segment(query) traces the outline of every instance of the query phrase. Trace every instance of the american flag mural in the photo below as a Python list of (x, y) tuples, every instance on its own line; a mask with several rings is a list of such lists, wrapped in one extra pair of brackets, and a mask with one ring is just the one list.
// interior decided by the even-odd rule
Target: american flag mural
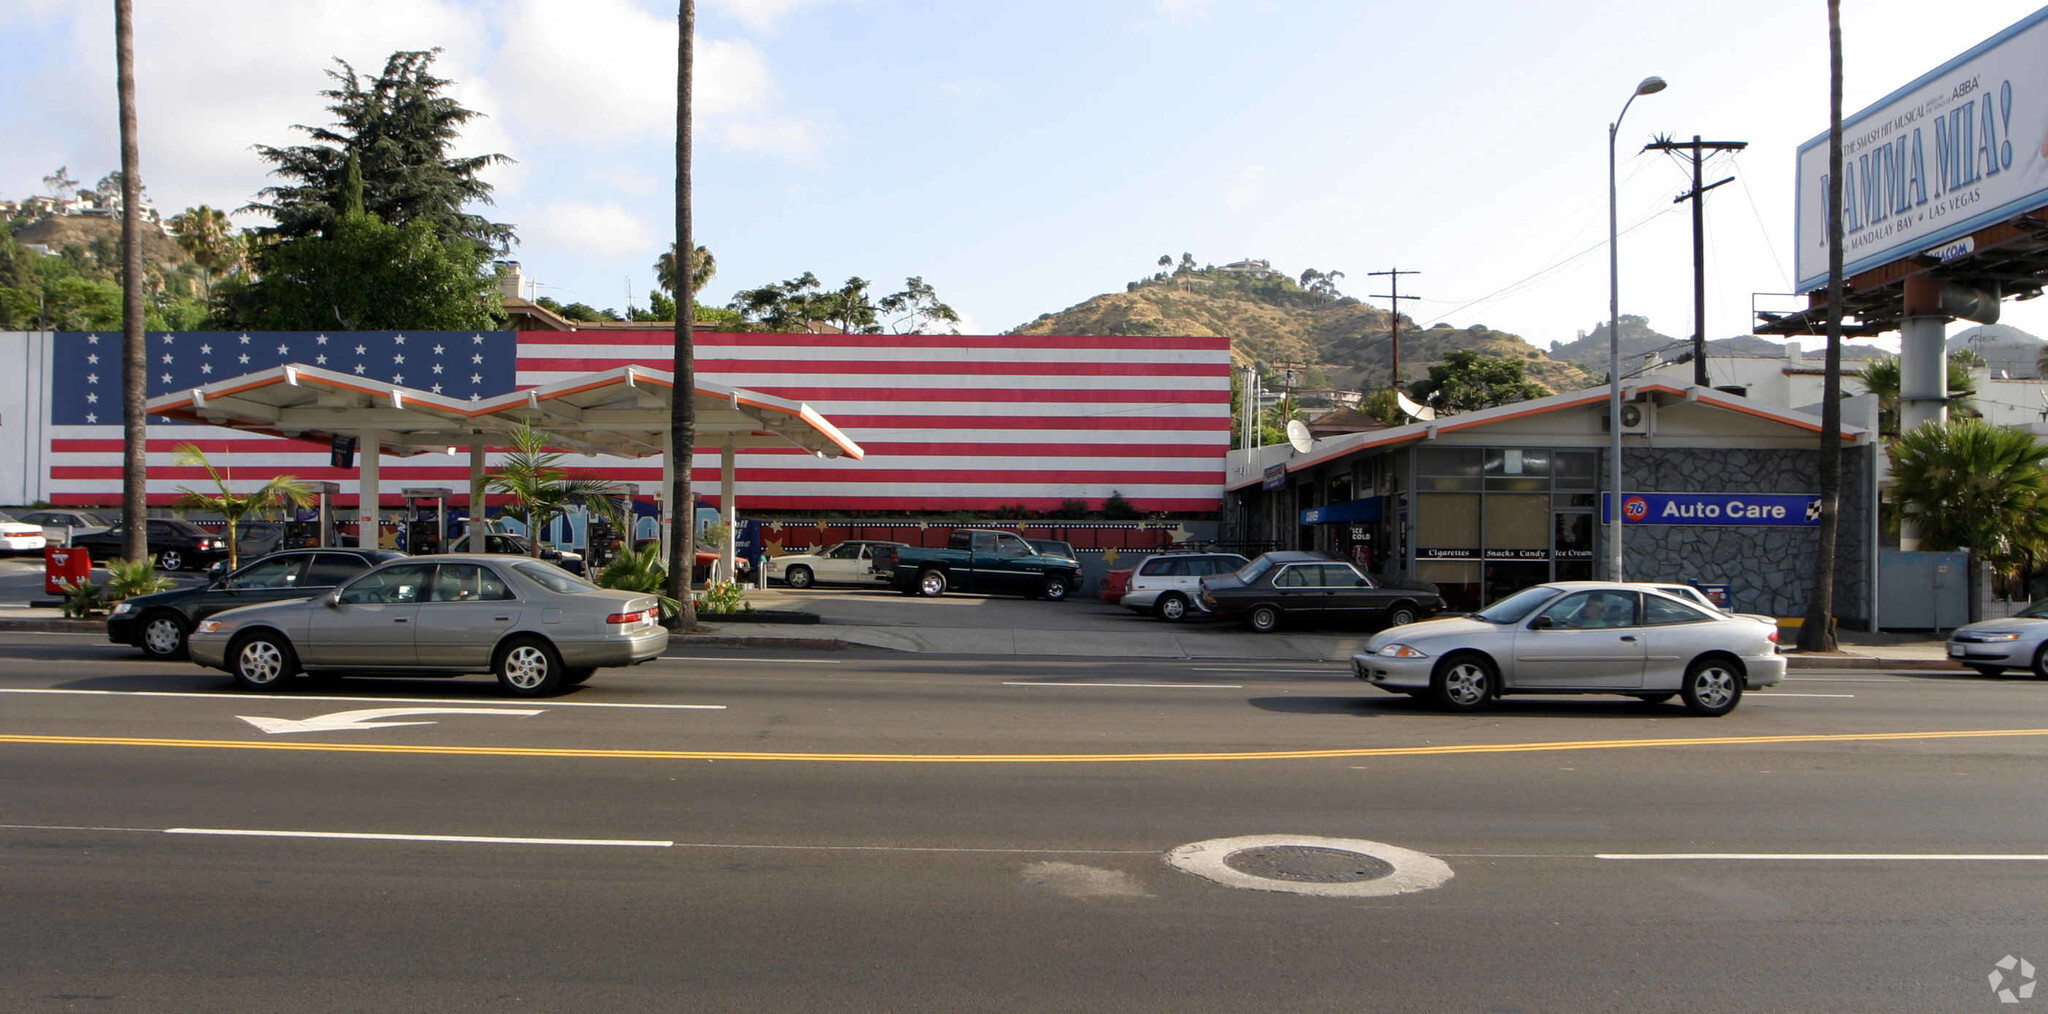
[[(737, 495), (741, 510), (850, 511), (988, 510), (1013, 504), (1043, 510), (1076, 498), (1097, 506), (1115, 491), (1143, 511), (1208, 512), (1218, 507), (1230, 434), (1230, 341), (1219, 337), (866, 335), (699, 332), (695, 342), (697, 371), (702, 378), (809, 403), (865, 449), (866, 460), (822, 459), (797, 450), (741, 452)], [(150, 396), (201, 386), (287, 362), (314, 365), (475, 400), (631, 363), (669, 370), (673, 336), (667, 331), (502, 332), (150, 333)], [(116, 503), (121, 463), (119, 334), (59, 333), (49, 337), (46, 498), (59, 504)], [(343, 483), (342, 504), (353, 504), (354, 471), (331, 468), (327, 446), (157, 420), (150, 427), (150, 498), (158, 504), (176, 500), (179, 486), (204, 483), (204, 470), (173, 464), (175, 447), (190, 440), (252, 482), (277, 472)], [(468, 487), (466, 457), (386, 457), (382, 475), (386, 505), (398, 504), (401, 486)], [(572, 456), (571, 464), (652, 491), (660, 483), (660, 460)], [(716, 497), (717, 450), (701, 447), (692, 479), (700, 493)]]

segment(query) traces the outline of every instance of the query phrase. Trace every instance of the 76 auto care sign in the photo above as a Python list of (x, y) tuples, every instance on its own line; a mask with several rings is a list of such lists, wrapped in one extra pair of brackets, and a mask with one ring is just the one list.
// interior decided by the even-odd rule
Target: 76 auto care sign
[[(1813, 494), (1711, 493), (1643, 493), (1625, 493), (1622, 498), (1622, 517), (1625, 524), (1655, 524), (1666, 525), (1812, 527), (1820, 524), (1820, 498)], [(1601, 511), (1603, 524), (1612, 520), (1612, 495), (1603, 492)]]

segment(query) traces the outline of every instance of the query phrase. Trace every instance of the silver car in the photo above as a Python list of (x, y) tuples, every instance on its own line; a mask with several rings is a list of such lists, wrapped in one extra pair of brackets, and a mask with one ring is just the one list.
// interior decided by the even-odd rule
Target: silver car
[(764, 568), (770, 582), (779, 581), (794, 589), (810, 588), (815, 584), (828, 583), (875, 585), (881, 580), (872, 572), (876, 550), (885, 547), (904, 548), (905, 543), (880, 540), (848, 540), (811, 552), (769, 558)]
[(1779, 652), (1776, 628), (1698, 606), (1641, 586), (1608, 582), (1559, 582), (1526, 588), (1464, 617), (1434, 619), (1381, 631), (1352, 660), (1354, 676), (1378, 687), (1431, 699), (1451, 711), (1478, 711), (1506, 693), (1602, 693), (1632, 696), (1656, 704), (1681, 696), (1691, 713), (1712, 718), (1735, 708), (1745, 690), (1776, 684), (1783, 678), (1787, 662)]
[(458, 554), (394, 559), (320, 596), (225, 610), (201, 622), (188, 637), (190, 657), (199, 664), (229, 672), (243, 689), (276, 690), (295, 673), (452, 676), (490, 671), (512, 696), (542, 696), (586, 680), (597, 668), (640, 664), (659, 656), (669, 642), (654, 595), (596, 587), (550, 563), (519, 556)]
[(2008, 669), (2028, 670), (2038, 678), (2048, 679), (2048, 599), (2033, 604), (2012, 617), (1979, 621), (1956, 628), (1948, 638), (1947, 647), (1950, 658), (1988, 676), (1997, 675)]

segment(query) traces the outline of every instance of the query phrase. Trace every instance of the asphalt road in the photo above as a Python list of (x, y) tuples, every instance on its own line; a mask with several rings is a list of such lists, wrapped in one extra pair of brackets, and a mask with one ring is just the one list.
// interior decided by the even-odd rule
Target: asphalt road
[[(73, 635), (0, 634), (0, 1010), (1490, 1011), (2027, 1010), (2000, 1004), (1986, 977), (2007, 954), (2048, 969), (2048, 683), (1957, 674), (1807, 671), (1716, 721), (1620, 698), (1511, 699), (1480, 717), (1450, 716), (1362, 686), (1333, 665), (990, 659), (847, 652), (686, 652), (542, 701), (508, 701), (486, 679), (346, 681), (266, 697), (233, 693), (224, 677)], [(1435, 856), (1454, 876), (1437, 888), (1384, 897), (1325, 897), (1223, 885), (1169, 865), (1170, 850), (1211, 839), (1263, 834), (1365, 839)], [(372, 709), (325, 732), (277, 724)]]

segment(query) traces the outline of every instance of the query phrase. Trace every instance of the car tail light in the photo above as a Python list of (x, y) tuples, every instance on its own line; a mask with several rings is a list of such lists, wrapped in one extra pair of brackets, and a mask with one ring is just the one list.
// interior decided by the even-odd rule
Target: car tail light
[(1780, 639), (1779, 632), (1774, 626), (1767, 634), (1768, 641), (1772, 643), (1778, 643)]
[(608, 616), (606, 620), (607, 624), (631, 624), (646, 618), (654, 610), (642, 610), (626, 613), (615, 613)]

